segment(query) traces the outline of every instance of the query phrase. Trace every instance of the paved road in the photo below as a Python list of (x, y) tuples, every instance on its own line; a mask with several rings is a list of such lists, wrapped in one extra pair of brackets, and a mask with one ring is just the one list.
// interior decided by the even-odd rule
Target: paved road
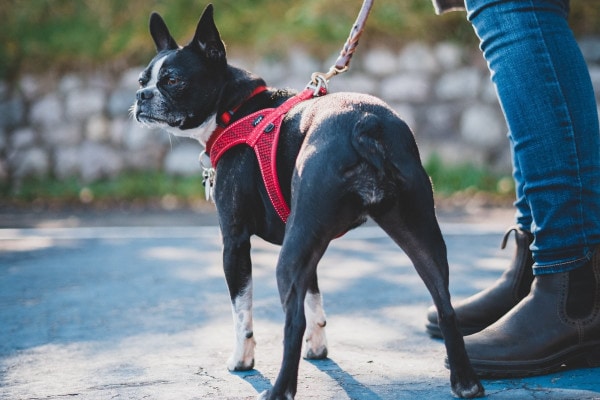
[[(230, 309), (220, 263), (220, 236), (216, 226), (163, 226), (155, 223), (145, 226), (102, 227), (102, 216), (85, 226), (64, 227), (79, 224), (50, 222), (38, 225), (60, 227), (0, 229), (0, 399), (252, 399), (273, 382), (280, 362), (283, 320), (273, 272), (278, 249), (258, 239), (253, 241), (255, 312), (256, 370), (245, 373), (229, 373), (224, 366), (233, 343)], [(429, 296), (406, 256), (377, 228), (368, 226), (351, 232), (332, 243), (320, 265), (320, 277), (328, 319), (330, 359), (318, 362), (301, 361), (298, 399), (450, 399), (449, 374), (443, 365), (444, 345), (424, 334), (425, 312), (430, 303)], [(485, 225), (465, 223), (455, 219), (441, 219), (451, 262), (451, 288), (454, 298), (465, 297), (489, 284), (499, 275), (512, 255), (513, 248), (501, 251), (499, 245), (505, 225), (489, 219)], [(586, 369), (520, 380), (484, 381), (489, 399), (600, 399), (600, 369)]]

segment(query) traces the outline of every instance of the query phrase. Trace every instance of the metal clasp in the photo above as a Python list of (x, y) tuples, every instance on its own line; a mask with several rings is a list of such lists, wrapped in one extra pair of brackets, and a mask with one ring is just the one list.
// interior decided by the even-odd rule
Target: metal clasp
[(314, 90), (313, 95), (315, 97), (324, 95), (328, 93), (328, 83), (331, 77), (342, 73), (347, 71), (349, 67), (347, 65), (341, 68), (334, 65), (329, 69), (328, 73), (316, 72), (311, 75), (311, 81), (307, 84), (306, 88), (312, 89)]
[(313, 89), (313, 97), (321, 96), (327, 94), (328, 90), (328, 80), (325, 74), (316, 72), (311, 75), (311, 81), (307, 84), (306, 89)]
[(199, 156), (199, 163), (202, 170), (202, 182), (204, 189), (206, 201), (212, 200), (214, 204), (214, 195), (213, 191), (214, 183), (216, 172), (211, 163), (210, 158), (206, 152), (202, 151)]

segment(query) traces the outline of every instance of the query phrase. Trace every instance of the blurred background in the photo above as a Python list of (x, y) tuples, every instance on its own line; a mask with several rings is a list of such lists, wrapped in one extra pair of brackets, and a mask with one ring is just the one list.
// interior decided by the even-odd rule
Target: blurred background
[[(185, 44), (192, 37), (198, 18), (207, 3), (195, 0), (101, 0), (1, 0), (0, 11), (0, 208), (42, 210), (69, 207), (113, 208), (118, 207), (156, 207), (169, 210), (180, 208), (204, 209), (212, 207), (205, 202), (197, 158), (201, 149), (195, 142), (138, 126), (128, 114), (137, 88), (137, 76), (154, 54), (154, 46), (148, 31), (148, 16), (153, 10), (161, 13), (179, 44)], [(477, 41), (463, 11), (436, 17), (430, 0), (376, 0), (349, 73), (333, 78), (329, 89), (367, 92), (383, 98), (412, 126), (438, 198), (511, 204), (513, 193), (506, 129)], [(302, 89), (315, 71), (326, 71), (337, 57), (363, 1), (329, 0), (278, 1), (256, 0), (214, 0), (216, 23), (227, 46), (229, 61), (258, 73), (272, 86)], [(587, 60), (596, 91), (600, 94), (600, 1), (572, 0), (570, 22)]]

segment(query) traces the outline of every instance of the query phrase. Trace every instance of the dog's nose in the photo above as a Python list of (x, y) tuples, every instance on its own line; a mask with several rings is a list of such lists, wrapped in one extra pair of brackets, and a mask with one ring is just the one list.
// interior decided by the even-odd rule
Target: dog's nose
[(141, 89), (137, 91), (136, 96), (137, 100), (139, 101), (144, 100), (148, 100), (152, 98), (154, 94), (153, 95), (153, 90), (149, 88), (144, 88), (146, 89)]

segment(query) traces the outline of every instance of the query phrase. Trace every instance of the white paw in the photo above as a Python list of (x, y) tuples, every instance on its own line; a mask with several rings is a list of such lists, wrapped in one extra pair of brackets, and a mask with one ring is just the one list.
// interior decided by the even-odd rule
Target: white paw
[(250, 370), (254, 368), (254, 350), (256, 343), (253, 337), (245, 340), (234, 352), (229, 358), (227, 362), (227, 367), (229, 371), (245, 371)]
[(307, 359), (323, 359), (327, 357), (327, 341), (325, 332), (326, 318), (322, 305), (322, 299), (320, 293), (312, 293), (308, 292), (306, 296), (305, 301), (305, 313), (307, 326), (304, 341), (303, 357)]
[(322, 359), (327, 358), (328, 352), (326, 335), (324, 326), (324, 322), (323, 324), (318, 324), (314, 326), (309, 330), (307, 330), (304, 342), (304, 346), (302, 356), (306, 359)]
[(318, 360), (327, 358), (328, 352), (327, 345), (315, 346), (311, 346), (308, 342), (304, 348), (304, 349), (302, 354), (303, 358), (311, 360)]

